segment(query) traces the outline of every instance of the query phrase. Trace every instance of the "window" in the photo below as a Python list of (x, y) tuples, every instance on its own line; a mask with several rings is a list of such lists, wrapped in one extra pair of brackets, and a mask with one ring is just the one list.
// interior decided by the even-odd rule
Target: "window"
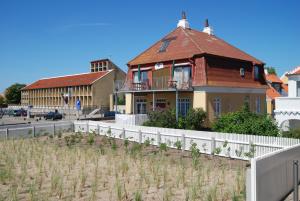
[(165, 52), (167, 47), (169, 46), (170, 42), (170, 40), (166, 40), (168, 39), (164, 40), (163, 39), (161, 46), (159, 50), (159, 52)]
[(214, 101), (214, 116), (216, 117), (220, 117), (221, 113), (221, 99), (219, 98), (215, 98)]
[(257, 97), (256, 100), (256, 113), (260, 113), (261, 111), (261, 104), (260, 97)]
[(137, 71), (135, 72), (134, 73), (134, 83), (145, 82), (149, 81), (148, 80), (148, 71), (142, 71), (140, 72), (141, 78), (141, 80), (138, 80), (138, 71)]
[(258, 66), (254, 66), (254, 79), (257, 80), (260, 78), (259, 75), (259, 67)]
[(146, 114), (146, 106), (147, 102), (146, 99), (138, 98), (136, 101), (136, 113), (139, 114)]
[(163, 109), (166, 108), (166, 99), (156, 99), (155, 106), (157, 108)]
[(173, 80), (176, 81), (177, 87), (178, 88), (188, 88), (190, 79), (191, 77), (191, 68), (188, 66), (184, 66), (182, 67), (175, 67), (174, 71), (174, 75)]
[(249, 96), (245, 96), (244, 99), (244, 105), (248, 105), (246, 106), (250, 107), (250, 97)]
[(241, 77), (245, 77), (245, 69), (244, 68), (240, 68), (240, 75)]
[(180, 114), (184, 117), (186, 116), (190, 108), (190, 99), (184, 98), (180, 99), (178, 99), (178, 110), (179, 114)]

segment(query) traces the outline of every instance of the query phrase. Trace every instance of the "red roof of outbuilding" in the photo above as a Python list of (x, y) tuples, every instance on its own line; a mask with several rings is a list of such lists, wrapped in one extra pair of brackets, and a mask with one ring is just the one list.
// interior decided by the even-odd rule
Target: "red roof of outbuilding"
[(297, 67), (292, 71), (287, 74), (289, 75), (300, 75), (300, 66)]
[(276, 77), (278, 76), (274, 74), (266, 74), (266, 80), (273, 83), (281, 83), (283, 82), (279, 79), (281, 78)]
[(64, 87), (73, 86), (90, 85), (98, 79), (99, 79), (111, 71), (103, 71), (101, 72), (88, 73), (82, 74), (78, 74), (65, 76), (50, 78), (41, 79), (23, 88), (23, 90), (35, 89), (48, 88)]
[[(263, 62), (255, 58), (235, 47), (229, 44), (223, 40), (213, 35), (191, 29), (185, 29), (178, 27), (166, 36), (161, 40), (157, 42), (152, 46), (132, 60), (127, 64), (134, 65), (150, 63), (173, 60), (190, 58), (195, 55), (208, 54), (225, 57), (238, 59), (241, 60), (253, 62), (257, 64), (263, 64)], [(168, 46), (164, 52), (158, 52), (164, 40), (169, 40), (170, 42)]]

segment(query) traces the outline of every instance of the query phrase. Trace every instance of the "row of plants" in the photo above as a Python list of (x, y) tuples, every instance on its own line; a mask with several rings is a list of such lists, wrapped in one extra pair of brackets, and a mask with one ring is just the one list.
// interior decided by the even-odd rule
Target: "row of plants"
[[(210, 129), (205, 127), (204, 124), (207, 116), (203, 109), (192, 109), (187, 113), (186, 117), (180, 116), (177, 123), (176, 120), (176, 114), (174, 109), (160, 110), (151, 112), (148, 116), (149, 120), (144, 123), (143, 126), (148, 126), (168, 128), (173, 128), (195, 130), (210, 130), (218, 132), (230, 133), (247, 134), (253, 135), (272, 136), (279, 136), (280, 132), (275, 121), (267, 115), (254, 113), (250, 111), (248, 104), (245, 104), (239, 111), (227, 113), (222, 115), (213, 122)], [(283, 133), (283, 136), (289, 137), (293, 137), (300, 138), (300, 131), (294, 131), (292, 132)]]

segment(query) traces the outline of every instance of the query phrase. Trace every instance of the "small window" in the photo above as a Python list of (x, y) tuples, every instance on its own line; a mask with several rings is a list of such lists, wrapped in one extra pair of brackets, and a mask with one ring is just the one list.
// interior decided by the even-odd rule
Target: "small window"
[(214, 101), (214, 116), (216, 117), (220, 117), (221, 113), (221, 99), (219, 98), (215, 98)]
[(240, 76), (243, 77), (245, 76), (245, 69), (244, 68), (240, 68)]
[(161, 46), (159, 50), (159, 52), (165, 52), (167, 47), (169, 46), (170, 42), (170, 40), (163, 40)]
[(260, 78), (259, 75), (259, 67), (258, 66), (254, 66), (254, 79), (257, 80)]

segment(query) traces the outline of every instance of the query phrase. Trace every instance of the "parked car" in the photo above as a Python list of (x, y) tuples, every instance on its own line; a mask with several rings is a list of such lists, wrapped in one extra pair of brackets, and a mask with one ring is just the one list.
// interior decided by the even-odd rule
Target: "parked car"
[(21, 110), (15, 110), (13, 116), (17, 117), (20, 116), (27, 116), (27, 111), (23, 109), (19, 109)]
[(51, 112), (47, 113), (44, 117), (45, 120), (51, 119), (54, 120), (59, 120), (57, 119), (61, 120), (62, 118), (62, 114), (58, 113), (60, 112), (54, 111), (56, 112)]
[[(116, 112), (114, 111), (108, 111), (104, 113), (104, 117), (115, 117)], [(116, 113), (119, 114), (119, 112)]]

